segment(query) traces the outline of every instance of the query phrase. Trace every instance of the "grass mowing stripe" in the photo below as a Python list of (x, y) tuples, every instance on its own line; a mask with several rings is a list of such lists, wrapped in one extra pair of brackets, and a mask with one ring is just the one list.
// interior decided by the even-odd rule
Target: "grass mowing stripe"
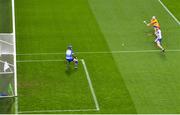
[(158, 0), (159, 2), (163, 7), (169, 14), (177, 23), (179, 26), (180, 24), (179, 20), (171, 13), (171, 12), (163, 3), (161, 0)]
[[(157, 0), (143, 1), (145, 0), (115, 0), (111, 1), (107, 0), (88, 0), (92, 2), (92, 8), (96, 16), (102, 31), (103, 32), (109, 46), (112, 51), (117, 50), (124, 50), (147, 49), (154, 49), (154, 45), (152, 43), (152, 36), (148, 36), (149, 33), (153, 32), (153, 29), (145, 27), (142, 22), (144, 19), (152, 17), (153, 15), (158, 16), (158, 18), (161, 22), (166, 28), (173, 28), (171, 32), (175, 34), (168, 37), (178, 41), (176, 31), (176, 26), (179, 27), (176, 23), (172, 24), (169, 21), (171, 18), (163, 8), (158, 2)], [(122, 74), (122, 76), (129, 91), (136, 108), (137, 113), (168, 113), (173, 112), (174, 114), (177, 110), (172, 108), (179, 104), (175, 104), (171, 102), (179, 99), (173, 99), (173, 94), (178, 97), (178, 94), (172, 90), (174, 85), (173, 83), (174, 81), (168, 83), (173, 84), (168, 87), (163, 89), (164, 84), (169, 82), (163, 79), (167, 79), (170, 72), (165, 74), (164, 68), (167, 68), (172, 64), (167, 60), (171, 54), (174, 55), (178, 54), (178, 52), (170, 53), (169, 54), (167, 50), (167, 55), (160, 55), (157, 53), (126, 53), (118, 55), (119, 54), (113, 54), (114, 59), (117, 64), (119, 70)], [(178, 45), (168, 45), (169, 49), (179, 49)], [(163, 92), (172, 92), (172, 95), (168, 97)], [(161, 98), (168, 100), (162, 102)], [(173, 74), (174, 76), (178, 78), (177, 74)], [(171, 46), (176, 46), (178, 47), (171, 48)], [(128, 45), (122, 46), (123, 43)], [(167, 34), (162, 34), (167, 37)], [(175, 65), (178, 66), (178, 61)], [(162, 84), (162, 79), (165, 83)], [(166, 22), (164, 25), (162, 22)], [(165, 66), (159, 66), (163, 64)], [(164, 32), (164, 27), (162, 26)]]

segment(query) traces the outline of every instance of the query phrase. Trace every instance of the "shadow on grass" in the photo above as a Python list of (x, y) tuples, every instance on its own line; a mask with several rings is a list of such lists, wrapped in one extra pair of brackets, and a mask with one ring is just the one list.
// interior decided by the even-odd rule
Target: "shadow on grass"
[(67, 67), (65, 71), (66, 75), (70, 76), (78, 70), (72, 67), (69, 67), (68, 69)]
[(168, 52), (163, 52), (161, 51), (159, 56), (160, 56), (161, 59), (165, 61), (168, 59), (166, 57), (167, 53)]
[(13, 114), (14, 112), (14, 108), (15, 98), (13, 97), (11, 98), (0, 98), (0, 114)]

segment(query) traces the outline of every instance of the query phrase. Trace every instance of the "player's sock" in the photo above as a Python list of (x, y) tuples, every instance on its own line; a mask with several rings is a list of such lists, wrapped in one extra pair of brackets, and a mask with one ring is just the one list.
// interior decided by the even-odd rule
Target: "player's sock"
[(78, 64), (76, 62), (74, 68), (77, 69), (78, 68)]
[(162, 52), (165, 52), (165, 49), (162, 49)]
[(78, 60), (77, 60), (73, 63), (75, 64), (74, 68), (77, 69), (78, 67)]

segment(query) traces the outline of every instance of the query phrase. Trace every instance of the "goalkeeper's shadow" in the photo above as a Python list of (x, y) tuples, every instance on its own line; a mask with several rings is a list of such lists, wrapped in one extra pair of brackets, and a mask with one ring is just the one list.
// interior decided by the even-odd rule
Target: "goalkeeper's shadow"
[(70, 67), (68, 68), (66, 68), (65, 72), (67, 76), (71, 76), (73, 74), (78, 70)]

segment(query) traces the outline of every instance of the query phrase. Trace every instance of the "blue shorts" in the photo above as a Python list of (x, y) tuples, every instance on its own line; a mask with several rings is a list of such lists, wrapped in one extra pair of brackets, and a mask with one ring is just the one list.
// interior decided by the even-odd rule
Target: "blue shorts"
[(72, 62), (73, 61), (73, 57), (72, 59), (65, 59), (69, 62)]
[(159, 42), (161, 43), (162, 39), (156, 38), (155, 41), (156, 43)]
[(161, 28), (157, 26), (153, 26), (154, 29), (159, 28), (159, 29)]

